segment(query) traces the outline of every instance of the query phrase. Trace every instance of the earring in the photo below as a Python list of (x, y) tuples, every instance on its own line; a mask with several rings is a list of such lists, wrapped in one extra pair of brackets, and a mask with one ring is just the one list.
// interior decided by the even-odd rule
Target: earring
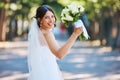
[(56, 24), (54, 24), (54, 27), (56, 27)]

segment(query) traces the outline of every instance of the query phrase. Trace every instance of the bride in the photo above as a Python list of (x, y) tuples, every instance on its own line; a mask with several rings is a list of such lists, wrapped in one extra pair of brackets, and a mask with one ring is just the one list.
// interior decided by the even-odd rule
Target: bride
[(63, 46), (59, 47), (59, 46), (52, 32), (51, 31), (54, 27), (55, 26), (56, 18), (54, 13), (52, 9), (46, 5), (41, 5), (43, 6), (38, 7), (36, 11), (36, 15), (34, 20), (33, 21), (31, 25), (31, 28), (28, 35), (28, 43), (29, 41), (28, 50), (28, 59), (29, 75), (28, 80), (63, 80), (63, 78), (59, 69), (58, 65), (56, 61), (56, 58), (61, 59), (67, 54), (70, 49), (77, 38), (82, 32), (82, 28), (74, 28), (74, 31), (68, 40)]

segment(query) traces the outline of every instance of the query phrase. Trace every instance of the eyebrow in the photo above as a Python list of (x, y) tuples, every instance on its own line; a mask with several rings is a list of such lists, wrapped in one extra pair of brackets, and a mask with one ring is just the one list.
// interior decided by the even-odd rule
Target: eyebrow
[[(53, 14), (51, 15), (50, 16), (56, 16)], [(45, 17), (46, 17), (50, 15), (45, 15)]]

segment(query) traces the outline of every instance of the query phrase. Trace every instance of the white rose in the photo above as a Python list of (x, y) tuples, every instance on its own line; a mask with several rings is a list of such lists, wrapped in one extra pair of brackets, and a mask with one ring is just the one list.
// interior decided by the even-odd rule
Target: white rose
[(72, 18), (69, 14), (65, 14), (65, 16), (61, 18), (62, 20), (73, 21), (73, 16)]
[(81, 6), (78, 6), (78, 8), (80, 8), (79, 12), (83, 12), (84, 10), (85, 9)]
[(74, 14), (75, 14), (79, 12), (78, 9), (77, 5), (71, 4), (72, 5), (68, 5), (68, 9), (73, 12), (71, 13)]
[(61, 16), (64, 16), (64, 14), (69, 14), (69, 9), (66, 9), (66, 8), (62, 10)]

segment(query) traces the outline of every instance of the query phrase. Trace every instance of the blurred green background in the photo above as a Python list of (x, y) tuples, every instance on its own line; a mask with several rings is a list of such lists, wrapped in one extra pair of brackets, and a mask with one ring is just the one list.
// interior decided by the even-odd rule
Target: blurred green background
[[(52, 7), (54, 10), (56, 14), (58, 23), (61, 23), (60, 18), (61, 10), (67, 5), (71, 3), (76, 3), (74, 4), (82, 5), (85, 9), (85, 13), (89, 21), (89, 26), (87, 29), (91, 38), (90, 37), (90, 41), (98, 40), (99, 41), (99, 45), (110, 46), (114, 49), (116, 48), (120, 48), (120, 0), (0, 0), (0, 41), (11, 41), (15, 38), (18, 37), (22, 37), (27, 36), (28, 31), (29, 31), (31, 19), (35, 14), (35, 11), (37, 7), (43, 4), (46, 4)], [(59, 27), (61, 26), (56, 26)]]

